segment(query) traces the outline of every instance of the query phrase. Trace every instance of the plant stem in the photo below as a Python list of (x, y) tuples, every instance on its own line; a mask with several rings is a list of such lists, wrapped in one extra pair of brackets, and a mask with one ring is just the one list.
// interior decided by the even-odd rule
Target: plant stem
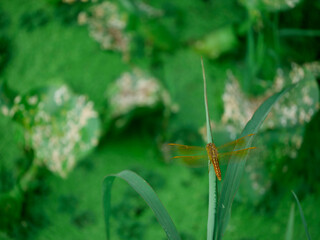
[(20, 186), (22, 191), (25, 192), (29, 189), (30, 185), (30, 182), (32, 182), (36, 175), (38, 169), (38, 165), (32, 163), (29, 169), (28, 169), (20, 180)]
[(17, 198), (18, 198), (22, 197), (24, 192), (25, 192), (29, 189), (30, 185), (30, 184), (33, 180), (34, 179), (37, 172), (38, 167), (36, 164), (32, 163), (28, 170), (27, 170), (18, 182), (14, 187), (9, 193), (12, 197)]
[[(208, 212), (207, 233), (207, 240), (214, 240), (215, 228), (216, 230), (215, 221), (217, 205), (217, 184), (216, 177), (213, 166), (212, 165), (210, 161), (208, 161), (209, 177), (209, 197)], [(207, 143), (212, 143), (213, 140), (211, 131), (210, 120), (208, 105), (207, 97), (206, 82), (204, 67), (202, 58), (201, 57), (202, 70), (203, 74), (204, 86), (204, 96), (206, 115), (207, 137)]]
[(254, 79), (254, 72), (256, 67), (255, 64), (255, 47), (254, 36), (253, 27), (251, 21), (249, 22), (251, 23), (249, 27), (248, 26), (247, 35), (247, 41), (246, 66), (247, 70), (244, 84), (244, 89), (248, 94), (250, 91), (250, 89)]
[(211, 162), (210, 164), (209, 162), (209, 199), (208, 214), (207, 233), (207, 240), (213, 240), (215, 235), (216, 227), (215, 225), (216, 221), (215, 222), (216, 217), (217, 201), (217, 179), (214, 170), (213, 166), (210, 167)]
[(275, 51), (278, 53), (280, 53), (280, 47), (279, 30), (279, 18), (278, 13), (275, 13), (273, 23), (273, 38)]

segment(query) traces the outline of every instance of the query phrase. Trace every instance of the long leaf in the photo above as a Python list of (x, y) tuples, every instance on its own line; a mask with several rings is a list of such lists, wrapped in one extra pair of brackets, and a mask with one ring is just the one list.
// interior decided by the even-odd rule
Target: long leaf
[(282, 37), (291, 37), (295, 36), (312, 37), (318, 37), (320, 36), (320, 32), (319, 30), (311, 29), (280, 29), (279, 31), (279, 35)]
[(292, 204), (291, 206), (288, 222), (286, 231), (285, 240), (292, 240), (293, 238), (294, 222), (294, 216), (295, 210), (294, 206), (296, 205)]
[[(214, 168), (209, 160), (208, 159), (209, 177), (209, 196), (208, 211), (207, 232), (207, 240), (213, 240), (215, 232), (216, 226), (216, 221), (217, 197), (217, 179), (214, 170)], [(207, 139), (207, 143), (212, 143), (213, 139), (211, 129), (209, 112), (208, 107), (207, 93), (206, 82), (205, 72), (203, 63), (203, 59), (201, 57), (201, 62), (203, 75), (204, 87), (204, 97), (206, 116)]]
[(103, 184), (103, 198), (104, 214), (106, 227), (106, 231), (107, 239), (110, 240), (110, 226), (111, 204), (111, 191), (113, 183), (116, 177), (120, 178), (124, 180), (140, 195), (153, 211), (159, 223), (166, 233), (168, 240), (180, 240), (180, 237), (174, 224), (168, 213), (158, 197), (150, 185), (141, 177), (135, 173), (129, 170), (125, 170), (117, 174), (109, 175), (104, 179)]
[(298, 198), (294, 192), (292, 190), (292, 193), (297, 203), (299, 210), (301, 218), (302, 221), (304, 226), (307, 237), (308, 240), (311, 240), (311, 237), (308, 230), (306, 221), (304, 216), (303, 211)]
[[(231, 212), (232, 203), (237, 191), (239, 187), (241, 178), (244, 171), (247, 155), (242, 157), (243, 158), (241, 161), (237, 161), (237, 163), (232, 163), (232, 159), (229, 161), (231, 162), (228, 166), (224, 180), (218, 204), (217, 217), (218, 224), (217, 239), (221, 239), (227, 225)], [(241, 137), (251, 134), (257, 133), (258, 130), (273, 106), (284, 94), (297, 85), (290, 85), (290, 86), (278, 93), (270, 97), (264, 102), (261, 105), (256, 111), (249, 122), (246, 125), (240, 136)], [(250, 147), (253, 139), (252, 137), (246, 144), (245, 148)]]

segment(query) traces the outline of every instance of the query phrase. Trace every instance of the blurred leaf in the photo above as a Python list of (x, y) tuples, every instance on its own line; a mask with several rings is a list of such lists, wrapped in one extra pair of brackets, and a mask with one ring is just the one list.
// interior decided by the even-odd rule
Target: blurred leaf
[(150, 21), (150, 20), (145, 23), (141, 25), (140, 30), (141, 34), (145, 40), (146, 44), (150, 44), (152, 48), (153, 47), (156, 47), (162, 50), (167, 51), (171, 51), (175, 50), (178, 45), (177, 38), (177, 36), (173, 36), (173, 35), (166, 26), (162, 25), (158, 20)]
[[(208, 159), (209, 177), (209, 201), (208, 212), (207, 233), (207, 240), (212, 240), (214, 237), (214, 235), (216, 227), (216, 220), (217, 198), (217, 178), (215, 174), (214, 168), (209, 160)], [(206, 119), (207, 139), (207, 143), (212, 143), (213, 139), (211, 129), (209, 112), (207, 96), (207, 90), (205, 72), (203, 63), (203, 59), (201, 58), (202, 69), (204, 85), (204, 99), (206, 115)]]
[(21, 17), (20, 19), (20, 23), (21, 27), (26, 29), (28, 31), (32, 31), (38, 28), (45, 26), (50, 20), (50, 14), (47, 10), (43, 9), (37, 9), (37, 10), (24, 13)]
[(13, 119), (19, 122), (24, 127), (25, 131), (26, 146), (34, 150), (36, 164), (45, 165), (51, 171), (64, 178), (74, 167), (77, 160), (89, 152), (93, 147), (97, 145), (100, 129), (100, 122), (97, 112), (94, 111), (92, 102), (88, 101), (85, 96), (78, 96), (70, 92), (68, 88), (64, 86), (51, 86), (33, 90), (22, 96), (15, 97), (12, 109)]
[(1, 232), (0, 232), (0, 239), (3, 240), (11, 240), (13, 239), (6, 234), (7, 233)]
[(195, 50), (202, 54), (203, 54), (210, 58), (215, 59), (219, 57), (223, 54), (234, 49), (237, 45), (237, 39), (234, 31), (231, 25), (223, 28), (214, 31), (205, 36), (202, 40), (198, 40), (194, 45)]
[(252, 0), (241, 0), (243, 1), (239, 1), (248, 8), (252, 15), (257, 14), (257, 12), (262, 11), (269, 11), (271, 12), (288, 10), (293, 8), (297, 6), (303, 0)]
[(136, 15), (142, 17), (146, 17), (150, 18), (159, 17), (163, 15), (163, 11), (160, 9), (155, 8), (144, 1), (142, 0), (130, 0), (132, 1), (126, 0), (120, 0), (121, 5), (129, 12), (134, 15)]
[(10, 112), (12, 107), (14, 103), (14, 99), (17, 95), (17, 93), (11, 89), (8, 85), (7, 81), (2, 81), (0, 84), (0, 104), (1, 110), (3, 115), (8, 116), (10, 115)]
[(296, 205), (292, 204), (291, 207), (289, 216), (288, 221), (286, 233), (285, 238), (285, 240), (291, 240), (293, 239), (294, 223), (294, 216), (295, 210), (294, 206)]
[[(5, 68), (10, 60), (12, 55), (12, 40), (6, 36), (4, 35), (0, 35), (0, 72), (2, 72)], [(0, 26), (0, 29), (2, 27)], [(0, 23), (1, 26), (1, 23), (0, 21)], [(1, 11), (0, 13), (1, 15)], [(1, 19), (0, 20), (1, 21)]]
[(303, 212), (301, 205), (298, 198), (294, 192), (292, 190), (292, 193), (297, 203), (299, 210), (302, 222), (303, 222), (304, 227), (307, 237), (308, 240), (311, 240), (311, 237), (309, 233), (307, 225)]
[(320, 30), (308, 29), (280, 29), (279, 31), (279, 35), (283, 37), (301, 36), (306, 37), (319, 37), (320, 35)]
[(0, 196), (0, 207), (1, 205), (0, 212), (1, 216), (6, 216), (0, 218), (0, 228), (1, 230), (5, 230), (9, 229), (9, 227), (14, 225), (15, 224), (19, 221), (21, 216), (19, 215), (21, 214), (23, 198), (22, 199), (21, 195), (18, 197), (15, 195), (7, 193), (1, 193)]
[[(229, 163), (226, 174), (224, 179), (220, 196), (218, 204), (218, 216), (217, 214), (218, 226), (217, 239), (222, 239), (223, 234), (228, 223), (231, 212), (232, 203), (235, 196), (239, 187), (241, 178), (243, 173), (246, 161), (247, 155), (243, 157), (243, 160), (236, 163)], [(253, 134), (257, 133), (257, 132), (265, 118), (266, 118), (272, 107), (284, 94), (292, 89), (296, 85), (291, 85), (285, 89), (269, 98), (261, 104), (245, 127), (240, 136), (241, 137), (245, 136), (249, 134)], [(243, 147), (246, 148), (250, 147), (252, 143), (252, 139)], [(229, 160), (232, 161), (232, 158)]]
[(120, 178), (124, 180), (140, 195), (153, 211), (159, 223), (166, 233), (169, 240), (180, 240), (180, 237), (173, 222), (165, 208), (156, 194), (149, 184), (145, 180), (135, 173), (131, 171), (126, 170), (117, 174), (109, 175), (104, 179), (103, 184), (103, 199), (104, 213), (106, 228), (107, 240), (111, 239), (110, 236), (110, 223), (109, 221), (111, 213), (111, 193), (112, 185), (116, 177)]
[(262, 0), (261, 2), (263, 7), (264, 7), (269, 11), (280, 11), (289, 10), (295, 7), (301, 2), (304, 0)]

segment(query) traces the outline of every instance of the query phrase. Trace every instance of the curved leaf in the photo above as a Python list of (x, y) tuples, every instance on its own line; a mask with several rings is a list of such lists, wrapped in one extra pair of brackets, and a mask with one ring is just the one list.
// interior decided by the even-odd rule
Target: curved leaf
[(104, 213), (106, 228), (107, 239), (110, 240), (110, 223), (109, 221), (111, 213), (111, 193), (112, 185), (116, 177), (120, 178), (124, 180), (140, 195), (153, 211), (158, 221), (166, 233), (169, 240), (180, 240), (180, 237), (173, 222), (165, 208), (156, 194), (150, 185), (141, 177), (132, 171), (126, 170), (117, 174), (106, 176), (103, 182), (103, 199)]
[(307, 237), (308, 240), (311, 240), (311, 237), (309, 233), (307, 225), (303, 212), (300, 202), (298, 198), (294, 192), (292, 190), (292, 193), (297, 203), (299, 210), (301, 219), (303, 223)]
[[(227, 225), (231, 212), (232, 203), (237, 191), (239, 187), (241, 178), (244, 171), (247, 155), (244, 155), (242, 160), (236, 163), (232, 163), (232, 158), (230, 160), (224, 180), (218, 204), (217, 216), (218, 226), (217, 235), (217, 239), (221, 239)], [(290, 86), (278, 93), (270, 97), (265, 101), (261, 105), (256, 111), (250, 120), (245, 127), (240, 136), (241, 137), (245, 136), (249, 134), (255, 134), (258, 130), (270, 111), (272, 107), (284, 94), (292, 89), (296, 84)], [(245, 149), (246, 148), (250, 147), (253, 140), (253, 138), (246, 143)]]

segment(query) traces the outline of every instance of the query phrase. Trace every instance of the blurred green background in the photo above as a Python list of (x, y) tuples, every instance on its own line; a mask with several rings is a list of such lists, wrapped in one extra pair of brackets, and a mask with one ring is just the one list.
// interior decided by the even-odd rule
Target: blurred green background
[[(256, 138), (260, 156), (248, 160), (248, 166), (233, 207), (232, 215), (224, 239), (284, 239), (291, 205), (294, 201), (290, 190), (295, 191), (300, 200), (312, 239), (319, 239), (320, 174), (319, 121), (320, 37), (319, 20), (320, 2), (311, 0), (231, 0), (165, 1), (121, 0), (117, 1), (87, 0), (11, 0), (0, 2), (0, 99), (1, 103), (0, 130), (0, 239), (105, 239), (105, 233), (102, 206), (102, 179), (108, 174), (130, 169), (144, 177), (156, 191), (185, 240), (204, 239), (206, 235), (208, 196), (207, 168), (188, 168), (169, 159), (173, 156), (165, 143), (174, 142), (195, 145), (204, 145), (205, 110), (203, 103), (203, 87), (200, 57), (203, 56), (207, 78), (209, 108), (213, 126), (213, 136), (217, 145), (236, 138), (261, 102), (291, 83), (302, 82), (275, 107)], [(165, 239), (165, 235), (151, 211), (135, 192), (119, 181), (113, 189), (113, 215), (111, 222), (113, 239)], [(298, 211), (295, 212), (294, 239), (305, 239), (305, 233)]]

